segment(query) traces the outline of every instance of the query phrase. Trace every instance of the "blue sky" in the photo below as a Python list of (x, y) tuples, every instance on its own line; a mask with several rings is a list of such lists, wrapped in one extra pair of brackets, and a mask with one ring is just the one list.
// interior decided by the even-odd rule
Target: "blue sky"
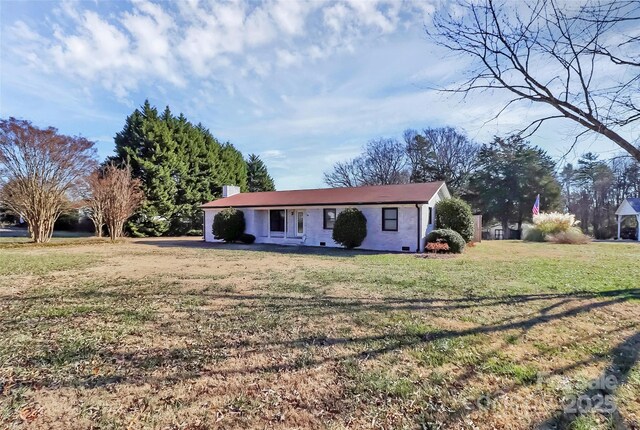
[[(322, 187), (322, 175), (334, 162), (355, 156), (366, 141), (379, 136), (401, 138), (403, 129), (450, 125), (461, 129), (480, 142), (488, 141), (494, 134), (505, 134), (522, 127), (547, 108), (520, 104), (494, 121), (486, 122), (503, 106), (508, 94), (474, 94), (464, 100), (432, 89), (460, 81), (468, 59), (451, 56), (428, 41), (423, 29), (435, 7), (447, 7), (446, 3), (423, 1), (324, 1), (306, 2), (291, 0), (210, 2), (184, 0), (177, 2), (122, 1), (98, 2), (1, 1), (0, 6), (0, 115), (28, 119), (40, 126), (54, 126), (68, 134), (79, 134), (96, 141), (101, 159), (113, 152), (113, 135), (123, 128), (125, 118), (147, 98), (160, 109), (168, 104), (175, 113), (183, 112), (192, 122), (202, 122), (221, 140), (231, 142), (245, 154), (258, 153), (266, 162), (278, 189)], [(566, 152), (578, 128), (572, 124), (558, 121), (545, 125), (531, 140), (557, 158)], [(613, 145), (590, 138), (583, 140), (568, 158), (596, 148), (606, 157), (618, 152)]]

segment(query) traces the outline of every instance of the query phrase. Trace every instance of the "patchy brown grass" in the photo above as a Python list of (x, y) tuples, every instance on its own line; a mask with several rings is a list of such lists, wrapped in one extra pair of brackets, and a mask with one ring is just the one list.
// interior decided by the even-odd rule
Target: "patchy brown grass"
[[(250, 246), (211, 246), (192, 240), (155, 240), (106, 244), (87, 241), (59, 246), (0, 249), (0, 324), (4, 332), (0, 340), (0, 428), (150, 428), (183, 429), (230, 428), (555, 428), (609, 428), (616, 424), (638, 429), (640, 417), (639, 313), (640, 245), (592, 244), (581, 247), (511, 242), (482, 243), (455, 259), (420, 259), (409, 255)], [(590, 399), (602, 394), (615, 401), (616, 413), (563, 413), (567, 402), (580, 394)], [(616, 377), (616, 386), (603, 391), (593, 384), (604, 374)]]

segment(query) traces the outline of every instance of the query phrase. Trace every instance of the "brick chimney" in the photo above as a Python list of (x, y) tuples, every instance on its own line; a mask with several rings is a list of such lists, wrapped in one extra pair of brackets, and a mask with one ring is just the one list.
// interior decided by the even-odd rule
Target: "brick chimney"
[(222, 188), (222, 198), (229, 197), (233, 195), (238, 194), (241, 192), (239, 186), (228, 185), (224, 185)]

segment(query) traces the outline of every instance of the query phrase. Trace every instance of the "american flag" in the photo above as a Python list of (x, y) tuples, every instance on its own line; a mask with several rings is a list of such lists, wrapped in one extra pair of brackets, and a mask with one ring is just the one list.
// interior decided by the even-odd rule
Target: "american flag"
[(538, 194), (533, 207), (532, 210), (533, 215), (539, 215), (540, 211), (540, 195)]

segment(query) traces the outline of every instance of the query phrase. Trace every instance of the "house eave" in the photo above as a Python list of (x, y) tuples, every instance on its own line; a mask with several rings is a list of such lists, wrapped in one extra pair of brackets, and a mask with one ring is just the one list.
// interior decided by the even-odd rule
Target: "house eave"
[(390, 205), (404, 205), (429, 204), (429, 200), (422, 200), (420, 201), (392, 201), (370, 202), (341, 202), (305, 203), (297, 203), (273, 205), (231, 205), (211, 206), (203, 205), (199, 207), (202, 209), (223, 209), (228, 207), (241, 208), (266, 208), (313, 207), (342, 206), (367, 206)]

